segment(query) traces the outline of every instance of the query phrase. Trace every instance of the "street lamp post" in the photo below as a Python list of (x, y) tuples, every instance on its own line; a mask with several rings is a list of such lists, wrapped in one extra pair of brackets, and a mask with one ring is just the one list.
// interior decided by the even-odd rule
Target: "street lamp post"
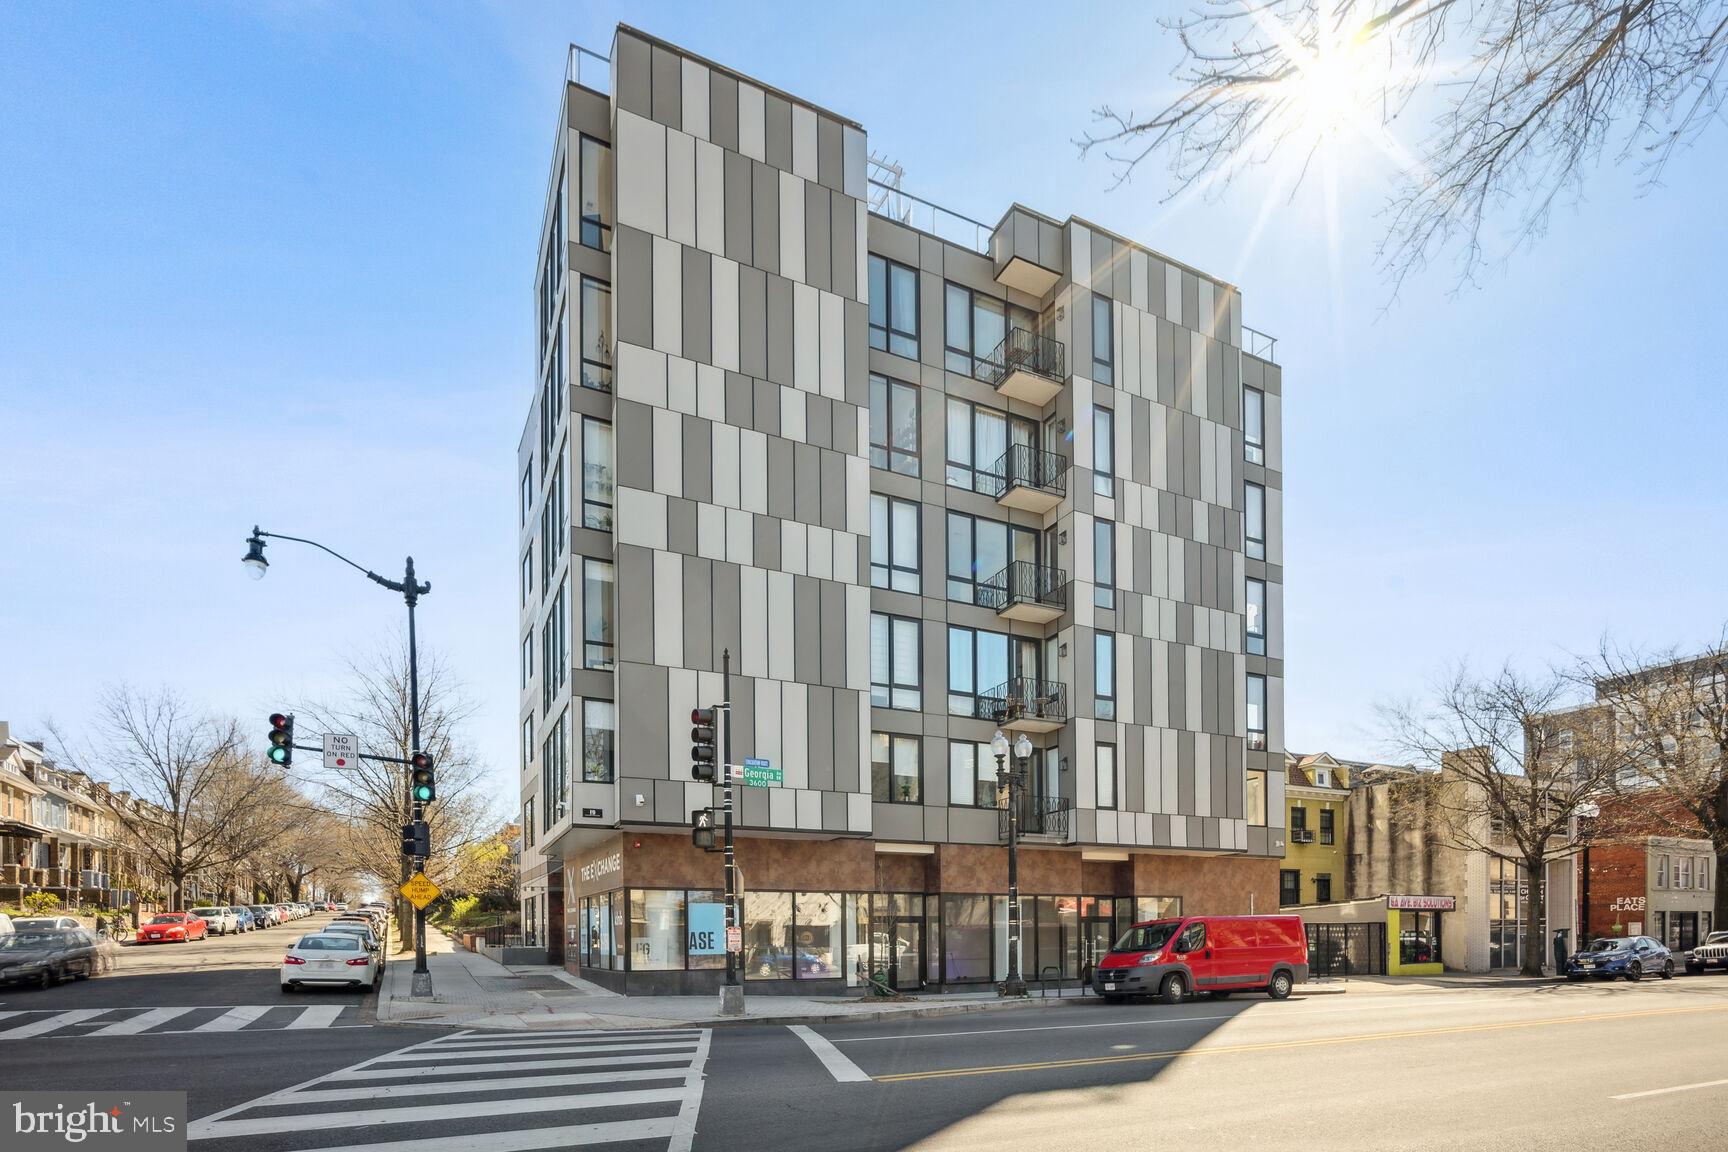
[(1020, 969), (1021, 913), (1017, 875), (1018, 809), (1018, 790), (1026, 762), (1033, 750), (1029, 739), (1023, 731), (1014, 743), (1015, 766), (1010, 770), (1004, 763), (1011, 747), (1006, 736), (999, 728), (990, 744), (997, 763), (997, 781), (999, 790), (1006, 788), (1008, 795), (1008, 915), (1009, 919), (1007, 973), (999, 991), (1002, 997), (1025, 997), (1027, 991)]
[[(400, 581), (393, 581), (379, 575), (316, 541), (263, 531), (255, 525), (253, 533), (247, 540), (248, 550), (243, 560), (254, 579), (261, 579), (269, 567), (264, 552), (266, 538), (304, 543), (320, 549), (360, 572), (373, 582), (404, 597), (408, 610), (408, 629), (410, 668), (410, 756), (420, 752), (420, 703), (418, 687), (415, 617), (418, 598), (430, 592), (430, 583), (416, 580), (413, 557), (406, 557), (404, 578)], [(424, 909), (415, 909), (415, 958), (411, 994), (417, 997), (432, 995), (431, 982), (426, 960)], [(417, 823), (424, 818), (423, 805), (415, 800), (405, 771), (404, 787), (411, 809), (411, 819)], [(405, 855), (402, 867), (404, 883), (410, 878), (413, 861)]]

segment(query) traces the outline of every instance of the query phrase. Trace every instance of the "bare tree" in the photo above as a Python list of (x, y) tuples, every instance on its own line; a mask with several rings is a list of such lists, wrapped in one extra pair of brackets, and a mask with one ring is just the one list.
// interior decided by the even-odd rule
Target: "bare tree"
[(1521, 968), (1526, 975), (1542, 975), (1543, 942), (1533, 938), (1546, 918), (1545, 865), (1571, 856), (1591, 833), (1588, 817), (1626, 761), (1608, 726), (1590, 722), (1593, 712), (1574, 713), (1569, 704), (1574, 682), (1558, 673), (1533, 678), (1508, 667), (1482, 678), (1461, 667), (1439, 686), (1436, 699), (1426, 707), (1407, 705), (1383, 709), (1394, 744), (1414, 762), (1440, 767), (1420, 796), (1439, 833), (1455, 848), (1518, 861), (1525, 873), (1521, 918), (1529, 933)]
[[(421, 748), (435, 759), (438, 798), (427, 809), (433, 853), (426, 870), (435, 882), (448, 875), (461, 848), (484, 837), (497, 823), (483, 786), (485, 771), (464, 731), (475, 709), (446, 663), (421, 644), (419, 674)], [(307, 776), (321, 802), (343, 822), (337, 854), (349, 874), (373, 879), (388, 893), (407, 877), (407, 863), (401, 852), (400, 829), (410, 816), (405, 771), (400, 764), (363, 760), (334, 773), (312, 761)], [(306, 732), (354, 733), (364, 753), (406, 760), (413, 753), (409, 665), (406, 639), (403, 635), (349, 661), (350, 686), (338, 701), (298, 705), (295, 724)], [(397, 920), (405, 947), (411, 944), (411, 911), (403, 903)]]
[(149, 695), (121, 684), (106, 691), (100, 700), (96, 742), (91, 752), (74, 751), (60, 732), (51, 727), (61, 758), (94, 778), (111, 778), (127, 792), (106, 794), (109, 811), (139, 857), (169, 881), (169, 906), (182, 909), (186, 884), (191, 877), (230, 870), (281, 832), (287, 820), (278, 803), (284, 795), (281, 783), (248, 753), (235, 720), (197, 713), (168, 687)]
[[(1617, 734), (1636, 766), (1622, 783), (1622, 789), (1644, 800), (1650, 792), (1697, 824), (1711, 844), (1715, 859), (1715, 924), (1728, 923), (1728, 787), (1728, 629), (1701, 655), (1685, 655), (1674, 649), (1651, 655), (1628, 651), (1605, 642), (1585, 670), (1615, 722)], [(1660, 809), (1661, 804), (1644, 803), (1644, 810)]]
[[(1586, 173), (1607, 149), (1619, 160), (1639, 155), (1646, 186), (1657, 184), (1671, 155), (1695, 140), (1721, 109), (1720, 75), (1728, 54), (1728, 3), (1716, 0), (1218, 0), (1199, 0), (1189, 14), (1163, 22), (1183, 46), (1174, 74), (1182, 89), (1172, 101), (1145, 117), (1103, 106), (1095, 113), (1104, 127), (1078, 140), (1082, 153), (1101, 148), (1116, 163), (1119, 183), (1154, 152), (1167, 156), (1175, 191), (1225, 185), (1244, 166), (1265, 162), (1282, 151), (1304, 174), (1331, 130), (1360, 132), (1391, 153), (1399, 168), (1376, 258), (1395, 286), (1446, 247), (1457, 244), (1461, 281), (1471, 281), (1485, 261), (1484, 227), (1503, 208), (1516, 215), (1502, 259), (1541, 234), (1557, 197), (1580, 191)], [(1398, 144), (1394, 122), (1417, 101), (1438, 105), (1420, 139)]]

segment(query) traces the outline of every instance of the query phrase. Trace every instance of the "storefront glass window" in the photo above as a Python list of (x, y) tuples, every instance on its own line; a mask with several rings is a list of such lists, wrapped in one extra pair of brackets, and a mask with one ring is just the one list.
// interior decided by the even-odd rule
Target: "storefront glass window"
[[(1006, 978), (1009, 949), (1009, 931), (1008, 902), (1005, 896), (992, 897), (992, 922), (994, 945), (993, 979), (1000, 980)], [(1023, 978), (1032, 978), (1037, 974), (1029, 970), (1029, 963), (1032, 953), (1030, 946), (1032, 930), (1032, 899), (1027, 897), (1021, 897), (1021, 916), (1019, 969)]]
[(942, 896), (942, 979), (948, 982), (988, 981), (991, 977), (991, 933), (989, 896)]
[(839, 895), (831, 893), (797, 893), (794, 899), (794, 918), (798, 977), (806, 978), (833, 978), (839, 976), (843, 955), (843, 905)]
[(634, 890), (629, 895), (630, 917), (630, 968), (636, 971), (682, 970), (684, 966), (685, 897), (683, 891), (650, 891)]
[(757, 892), (746, 895), (743, 906), (743, 949), (745, 960), (745, 974), (748, 979), (790, 979), (793, 975), (793, 958), (790, 946), (792, 903), (791, 893)]
[(1181, 917), (1181, 898), (1172, 896), (1135, 897), (1134, 906), (1135, 922), (1144, 922), (1161, 919)]
[(1439, 913), (1428, 911), (1402, 911), (1400, 915), (1399, 954), (1401, 964), (1440, 963), (1440, 938)]
[[(685, 893), (687, 907), (702, 904), (725, 905), (725, 893), (720, 890), (691, 890)], [(692, 970), (717, 969), (724, 969), (726, 962), (724, 953), (715, 955), (691, 955), (687, 957), (688, 968)]]
[(867, 981), (869, 962), (869, 903), (867, 895), (847, 894), (844, 898), (844, 914), (847, 928), (846, 951), (846, 974), (848, 987), (860, 987)]

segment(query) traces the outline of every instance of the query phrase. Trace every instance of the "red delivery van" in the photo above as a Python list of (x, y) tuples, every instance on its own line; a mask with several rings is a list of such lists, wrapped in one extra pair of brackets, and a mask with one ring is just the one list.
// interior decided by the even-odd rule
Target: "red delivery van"
[(1135, 995), (1156, 995), (1166, 1004), (1178, 1004), (1198, 990), (1222, 995), (1235, 991), (1266, 991), (1274, 1000), (1288, 998), (1295, 984), (1306, 982), (1309, 970), (1305, 930), (1299, 916), (1267, 915), (1259, 916), (1197, 916), (1140, 923), (1127, 930), (1092, 971), (1093, 990), (1108, 1002)]

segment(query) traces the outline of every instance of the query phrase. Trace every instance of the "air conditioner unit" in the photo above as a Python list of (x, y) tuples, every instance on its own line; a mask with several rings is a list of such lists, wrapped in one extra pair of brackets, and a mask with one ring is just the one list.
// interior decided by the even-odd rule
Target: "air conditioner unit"
[(1315, 835), (1313, 831), (1299, 829), (1293, 831), (1291, 835), (1293, 841), (1297, 843), (1310, 843), (1314, 842)]

